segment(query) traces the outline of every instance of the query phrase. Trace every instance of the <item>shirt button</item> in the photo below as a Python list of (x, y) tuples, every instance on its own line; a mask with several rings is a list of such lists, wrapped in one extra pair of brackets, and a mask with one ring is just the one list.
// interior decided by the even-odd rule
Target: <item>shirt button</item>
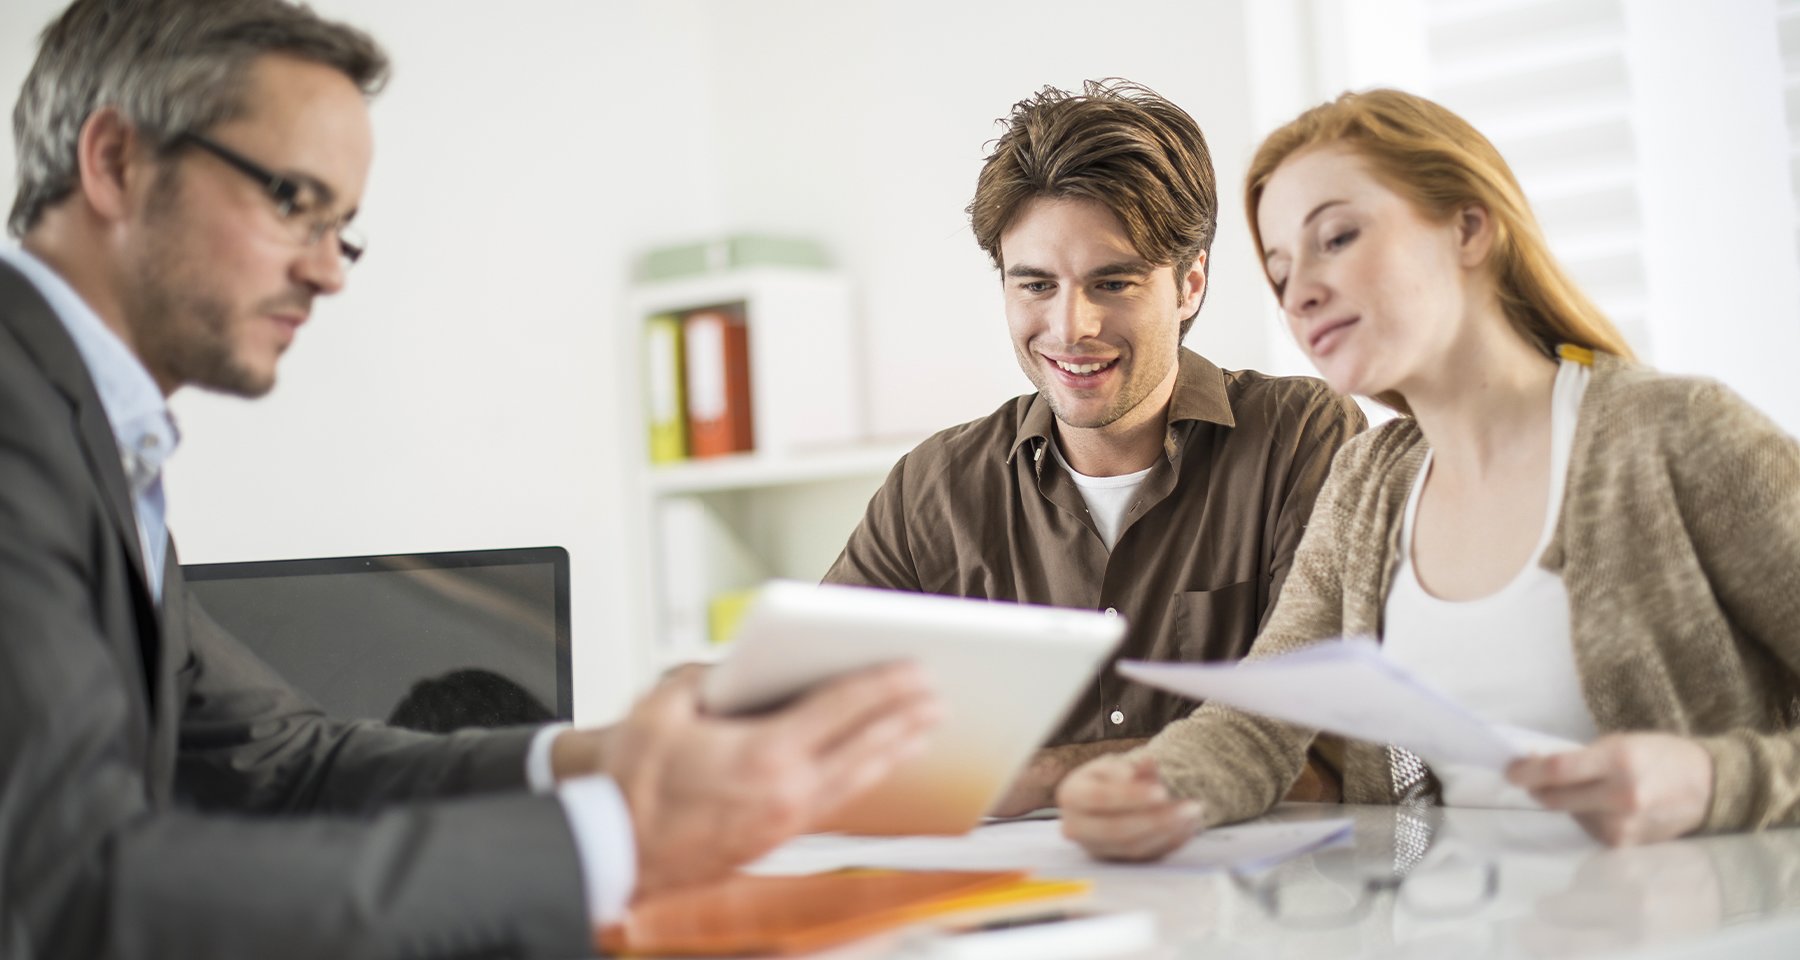
[(1108, 606), (1104, 611), (1104, 615), (1108, 617), (1117, 617), (1119, 614), (1115, 607)]
[(1114, 725), (1122, 724), (1124, 719), (1124, 715), (1122, 711), (1115, 709), (1111, 713), (1109, 718)]

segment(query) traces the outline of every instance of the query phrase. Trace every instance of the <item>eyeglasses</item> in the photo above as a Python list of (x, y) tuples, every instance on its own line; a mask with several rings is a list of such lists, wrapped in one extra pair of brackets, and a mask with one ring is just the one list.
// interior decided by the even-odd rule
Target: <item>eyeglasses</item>
[(317, 187), (301, 179), (279, 174), (200, 134), (184, 131), (175, 138), (177, 143), (187, 143), (201, 148), (256, 182), (274, 204), (284, 226), (288, 228), (295, 242), (305, 249), (314, 248), (328, 233), (336, 238), (339, 254), (346, 269), (357, 262), (366, 249), (366, 237), (343, 216), (325, 217), (313, 215), (318, 201), (306, 197), (307, 192), (317, 192)]
[(1496, 896), (1500, 874), (1495, 861), (1473, 850), (1435, 842), (1435, 810), (1396, 807), (1392, 863), (1371, 868), (1369, 850), (1345, 846), (1328, 849), (1258, 874), (1231, 871), (1232, 882), (1278, 922), (1294, 927), (1321, 928), (1350, 924), (1367, 915), (1377, 898), (1390, 893), (1405, 909), (1424, 918), (1446, 918), (1471, 914)]

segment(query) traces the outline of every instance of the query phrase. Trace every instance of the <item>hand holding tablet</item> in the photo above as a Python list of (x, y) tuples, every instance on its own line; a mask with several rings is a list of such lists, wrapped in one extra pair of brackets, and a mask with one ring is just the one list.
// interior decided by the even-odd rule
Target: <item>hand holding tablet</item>
[(772, 709), (826, 680), (877, 664), (906, 660), (919, 664), (944, 709), (944, 716), (923, 752), (816, 828), (866, 834), (958, 834), (975, 826), (1124, 636), (1124, 621), (1095, 612), (841, 586), (775, 582), (764, 587), (748, 611), (729, 655), (704, 678), (700, 700), (708, 711), (731, 714)]

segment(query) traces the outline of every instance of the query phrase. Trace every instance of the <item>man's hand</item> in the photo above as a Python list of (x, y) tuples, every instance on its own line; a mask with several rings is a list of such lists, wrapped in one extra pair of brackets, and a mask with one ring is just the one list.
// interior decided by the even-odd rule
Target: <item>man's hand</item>
[(1091, 759), (1108, 754), (1127, 752), (1147, 742), (1147, 738), (1129, 738), (1049, 747), (1038, 750), (1029, 763), (989, 812), (993, 817), (1017, 817), (1037, 809), (1056, 806), (1056, 789), (1067, 774)]
[(1687, 834), (1702, 826), (1714, 788), (1711, 756), (1692, 739), (1660, 733), (1628, 733), (1608, 735), (1583, 748), (1563, 753), (1514, 761), (1507, 769), (1507, 779), (1526, 790), (1546, 808), (1570, 812), (1590, 835), (1611, 846), (1653, 843)]
[(1148, 756), (1131, 759), (1115, 754), (1094, 759), (1067, 776), (1057, 791), (1063, 834), (1081, 845), (1093, 857), (1106, 860), (1146, 861), (1159, 859), (1185, 844), (1202, 826), (1202, 810), (1198, 802), (1173, 799), (1161, 781), (1154, 760)]
[(668, 678), (647, 694), (605, 738), (603, 769), (619, 784), (632, 814), (638, 854), (638, 896), (716, 879), (789, 839), (883, 779), (896, 765), (923, 750), (926, 732), (940, 719), (941, 709), (917, 668), (902, 663), (863, 671), (817, 688), (783, 710), (750, 718), (717, 717), (702, 712), (697, 694), (702, 671), (687, 671)]

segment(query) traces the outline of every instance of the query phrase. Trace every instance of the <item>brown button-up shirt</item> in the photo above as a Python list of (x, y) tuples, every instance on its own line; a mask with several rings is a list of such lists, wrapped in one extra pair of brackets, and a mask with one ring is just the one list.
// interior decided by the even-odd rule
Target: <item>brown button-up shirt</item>
[[(1359, 409), (1315, 379), (1223, 370), (1184, 348), (1170, 407), (1163, 454), (1140, 485), (1113, 550), (1108, 551), (1075, 483), (1048, 448), (1054, 437), (1054, 415), (1039, 394), (1017, 397), (987, 417), (939, 432), (908, 454), (893, 469), (825, 581), (961, 596), (1111, 611), (1128, 618), (1129, 632), (1115, 658), (1196, 661), (1236, 660), (1248, 650), (1275, 601), (1335, 452), (1367, 423)], [(1199, 705), (1194, 701), (1127, 681), (1107, 665), (1075, 703), (1047, 745), (1150, 736)]]

